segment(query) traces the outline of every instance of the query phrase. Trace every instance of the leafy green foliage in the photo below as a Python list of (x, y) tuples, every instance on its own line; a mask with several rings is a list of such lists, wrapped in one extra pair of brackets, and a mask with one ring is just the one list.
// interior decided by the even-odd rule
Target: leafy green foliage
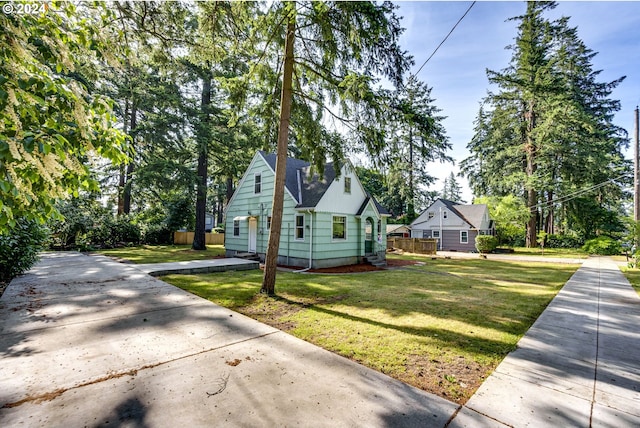
[(109, 100), (92, 92), (88, 83), (93, 75), (92, 64), (104, 63), (112, 55), (104, 33), (98, 33), (103, 19), (108, 19), (109, 12), (103, 4), (89, 11), (71, 2), (54, 2), (45, 14), (0, 14), (0, 26), (3, 36), (0, 43), (0, 227), (15, 226), (17, 218), (32, 219), (40, 221), (58, 215), (54, 205), (55, 200), (76, 193), (81, 189), (97, 189), (97, 183), (90, 174), (89, 161), (98, 157), (104, 157), (118, 163), (126, 160), (127, 146), (125, 137), (116, 127)]
[(524, 226), (529, 217), (529, 212), (522, 198), (518, 198), (511, 195), (501, 197), (481, 197), (475, 198), (474, 203), (479, 204), (487, 204), (491, 218), (495, 221), (496, 229), (496, 236), (500, 245), (519, 246), (523, 246), (524, 242), (525, 227)]
[(475, 239), (475, 246), (478, 252), (483, 253), (489, 253), (496, 249), (498, 245), (498, 241), (495, 236), (487, 235), (477, 235)]
[(6, 282), (30, 269), (38, 261), (38, 253), (45, 247), (48, 236), (47, 230), (33, 220), (19, 219), (13, 227), (7, 229), (0, 234), (0, 281)]
[(120, 216), (114, 219), (113, 215), (109, 215), (102, 218), (99, 223), (95, 225), (87, 234), (88, 241), (93, 248), (112, 248), (124, 245), (126, 246), (139, 244), (141, 237), (141, 231), (139, 226), (131, 222), (128, 216)]
[(584, 241), (575, 235), (559, 234), (551, 234), (546, 236), (546, 241), (545, 246), (549, 248), (579, 248), (584, 245)]
[(601, 236), (596, 238), (586, 241), (582, 249), (585, 252), (589, 254), (600, 255), (617, 255), (623, 252), (620, 243), (616, 240), (607, 236)]

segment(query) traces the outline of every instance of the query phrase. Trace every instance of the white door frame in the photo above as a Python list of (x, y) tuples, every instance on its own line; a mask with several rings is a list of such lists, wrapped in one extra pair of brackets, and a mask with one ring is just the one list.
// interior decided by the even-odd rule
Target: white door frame
[(248, 232), (248, 253), (256, 253), (257, 249), (257, 227), (258, 223), (256, 217), (251, 217), (247, 220), (249, 221)]

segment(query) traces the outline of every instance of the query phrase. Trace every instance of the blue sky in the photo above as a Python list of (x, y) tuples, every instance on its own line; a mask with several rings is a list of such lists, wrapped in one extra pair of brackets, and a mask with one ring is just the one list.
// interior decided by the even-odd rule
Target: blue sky
[[(525, 12), (527, 3), (521, 1), (478, 1), (443, 45), (417, 76), (432, 88), (432, 96), (445, 119), (443, 123), (453, 148), (450, 154), (457, 163), (469, 155), (466, 147), (473, 134), (473, 125), (481, 100), (490, 88), (486, 76), (486, 69), (498, 71), (507, 67), (512, 53), (504, 48), (513, 42), (516, 35), (517, 21), (506, 21)], [(578, 35), (589, 48), (598, 53), (591, 61), (595, 70), (602, 70), (599, 81), (611, 81), (623, 76), (628, 76), (612, 94), (611, 98), (620, 100), (622, 108), (615, 117), (615, 124), (626, 129), (633, 139), (633, 111), (640, 102), (640, 1), (615, 2), (595, 1), (561, 1), (556, 8), (545, 15), (552, 19), (568, 15), (570, 26), (578, 28)], [(471, 1), (398, 1), (398, 13), (406, 30), (401, 39), (401, 44), (415, 59), (414, 73), (421, 66), (469, 7)], [(458, 173), (458, 165), (436, 163), (429, 166), (432, 174), (440, 179), (431, 189), (442, 191), (442, 180), (452, 172)], [(463, 186), (465, 200), (470, 203), (472, 197), (465, 178), (459, 178), (458, 182)], [(632, 148), (627, 151), (627, 158), (632, 159)]]

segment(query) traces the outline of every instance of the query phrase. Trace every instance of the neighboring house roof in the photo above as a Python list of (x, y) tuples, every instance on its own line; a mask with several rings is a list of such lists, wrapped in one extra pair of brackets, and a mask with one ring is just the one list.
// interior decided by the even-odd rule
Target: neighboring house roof
[[(336, 177), (336, 172), (333, 162), (325, 163), (324, 172), (322, 178), (318, 173), (310, 174), (312, 168), (310, 163), (305, 161), (289, 157), (287, 157), (285, 186), (294, 197), (298, 203), (296, 208), (314, 208), (320, 201)], [(380, 215), (390, 215), (390, 213), (375, 200), (372, 196), (367, 193), (367, 197), (363, 203), (358, 213), (365, 208), (371, 198)], [(276, 161), (276, 154), (258, 151), (273, 171), (275, 171)]]
[[(438, 199), (425, 210), (421, 214), (411, 225), (424, 223), (424, 220), (418, 221), (422, 216), (426, 212), (438, 201), (445, 205), (447, 209), (464, 221), (469, 224), (470, 228), (480, 229), (483, 221), (484, 215), (487, 209), (487, 204), (472, 204), (468, 205), (460, 204), (456, 202), (444, 199)], [(493, 221), (491, 219), (491, 226), (493, 225)]]
[(392, 233), (400, 229), (404, 228), (407, 230), (409, 230), (409, 226), (408, 225), (400, 224), (387, 224), (386, 226), (386, 230), (387, 234)]
[(474, 205), (455, 205), (455, 209), (462, 217), (466, 221), (473, 227), (478, 229), (482, 226), (483, 217), (487, 207), (483, 204), (476, 204)]

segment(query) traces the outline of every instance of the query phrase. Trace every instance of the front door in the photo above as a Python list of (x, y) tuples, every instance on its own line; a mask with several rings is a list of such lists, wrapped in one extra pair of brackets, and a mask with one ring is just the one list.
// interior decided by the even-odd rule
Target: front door
[(248, 240), (248, 252), (252, 253), (256, 253), (257, 245), (257, 219), (253, 217), (249, 217)]
[(372, 218), (366, 218), (365, 235), (365, 255), (372, 255), (374, 251), (373, 246), (373, 242), (374, 224)]

